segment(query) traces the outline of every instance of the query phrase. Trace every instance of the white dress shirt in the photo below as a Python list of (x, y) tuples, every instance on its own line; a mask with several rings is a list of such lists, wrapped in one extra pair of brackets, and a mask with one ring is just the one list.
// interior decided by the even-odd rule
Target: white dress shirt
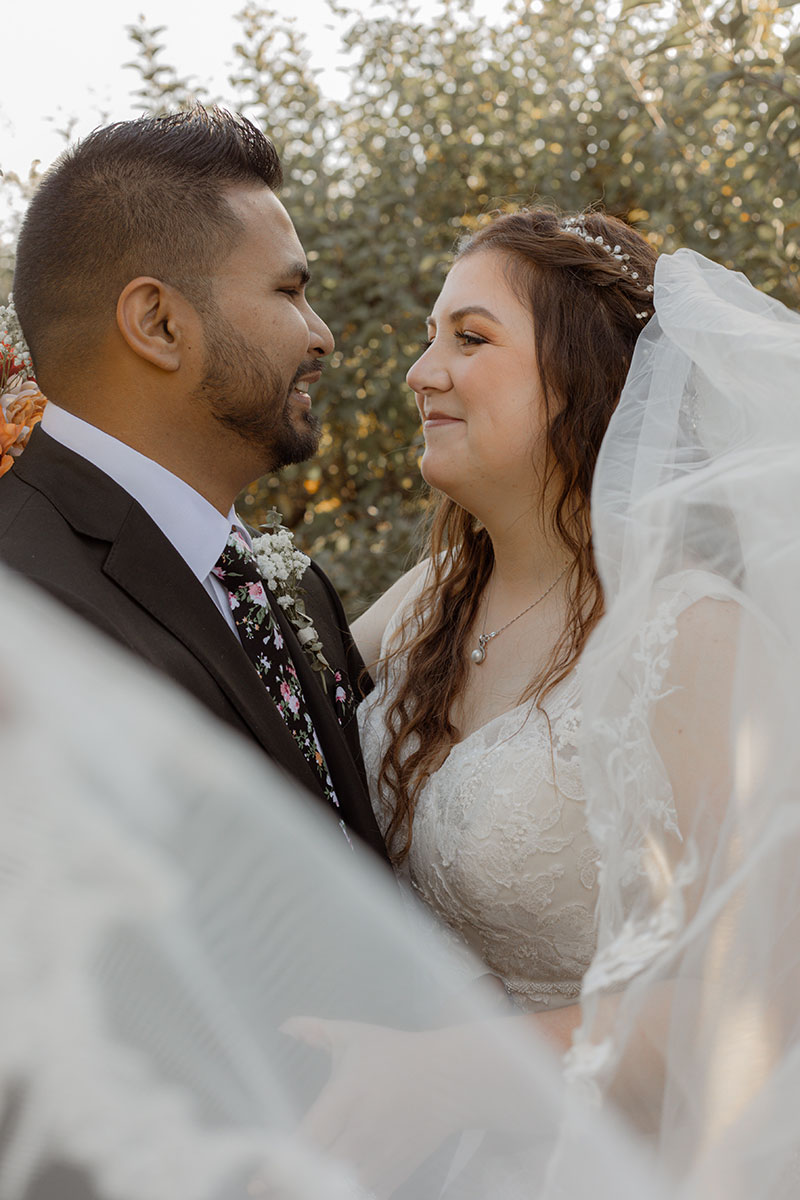
[(141, 505), (203, 585), (234, 633), (238, 635), (224, 587), (211, 572), (224, 548), (232, 526), (236, 524), (250, 545), (250, 537), (232, 507), (225, 517), (207, 500), (189, 485), (162, 466), (124, 443), (50, 402), (44, 408), (41, 427), (53, 439), (90, 462), (111, 478)]

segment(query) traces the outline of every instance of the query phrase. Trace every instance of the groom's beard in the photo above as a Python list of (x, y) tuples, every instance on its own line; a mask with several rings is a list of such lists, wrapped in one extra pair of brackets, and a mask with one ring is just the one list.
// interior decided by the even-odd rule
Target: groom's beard
[(214, 417), (223, 426), (237, 433), (251, 446), (262, 449), (266, 471), (307, 460), (317, 452), (322, 427), (319, 420), (310, 410), (301, 409), (291, 397), (294, 384), (301, 376), (321, 369), (318, 360), (307, 360), (300, 364), (292, 380), (287, 384), (264, 351), (247, 342), (216, 308), (206, 308), (203, 315), (206, 350), (203, 379), (193, 398), (206, 404)]

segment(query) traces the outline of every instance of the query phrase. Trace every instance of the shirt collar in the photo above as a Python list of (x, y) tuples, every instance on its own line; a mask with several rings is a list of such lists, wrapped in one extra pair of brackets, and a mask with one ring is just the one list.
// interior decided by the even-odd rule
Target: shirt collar
[(232, 525), (237, 525), (250, 545), (249, 535), (232, 507), (225, 517), (196, 490), (158, 463), (94, 426), (50, 402), (45, 407), (41, 423), (43, 430), (58, 442), (90, 462), (111, 478), (141, 505), (201, 582), (205, 580), (224, 549)]

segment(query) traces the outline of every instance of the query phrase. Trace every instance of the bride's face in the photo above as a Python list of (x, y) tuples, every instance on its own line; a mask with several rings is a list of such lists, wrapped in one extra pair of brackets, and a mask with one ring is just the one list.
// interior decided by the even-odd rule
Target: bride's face
[(538, 496), (535, 450), (543, 431), (544, 419), (531, 313), (511, 289), (505, 275), (506, 258), (498, 251), (487, 250), (470, 253), (453, 266), (428, 321), (429, 345), (407, 374), (423, 423), (425, 449), (420, 468), (426, 481), (480, 517), (483, 510), (519, 506), (520, 501)]

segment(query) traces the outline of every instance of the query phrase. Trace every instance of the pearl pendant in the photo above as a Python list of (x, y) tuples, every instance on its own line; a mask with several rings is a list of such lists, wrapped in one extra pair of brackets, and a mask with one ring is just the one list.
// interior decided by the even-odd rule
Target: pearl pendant
[(470, 656), (473, 663), (479, 666), (485, 660), (486, 654), (485, 646), (481, 645), (479, 647), (472, 651)]

